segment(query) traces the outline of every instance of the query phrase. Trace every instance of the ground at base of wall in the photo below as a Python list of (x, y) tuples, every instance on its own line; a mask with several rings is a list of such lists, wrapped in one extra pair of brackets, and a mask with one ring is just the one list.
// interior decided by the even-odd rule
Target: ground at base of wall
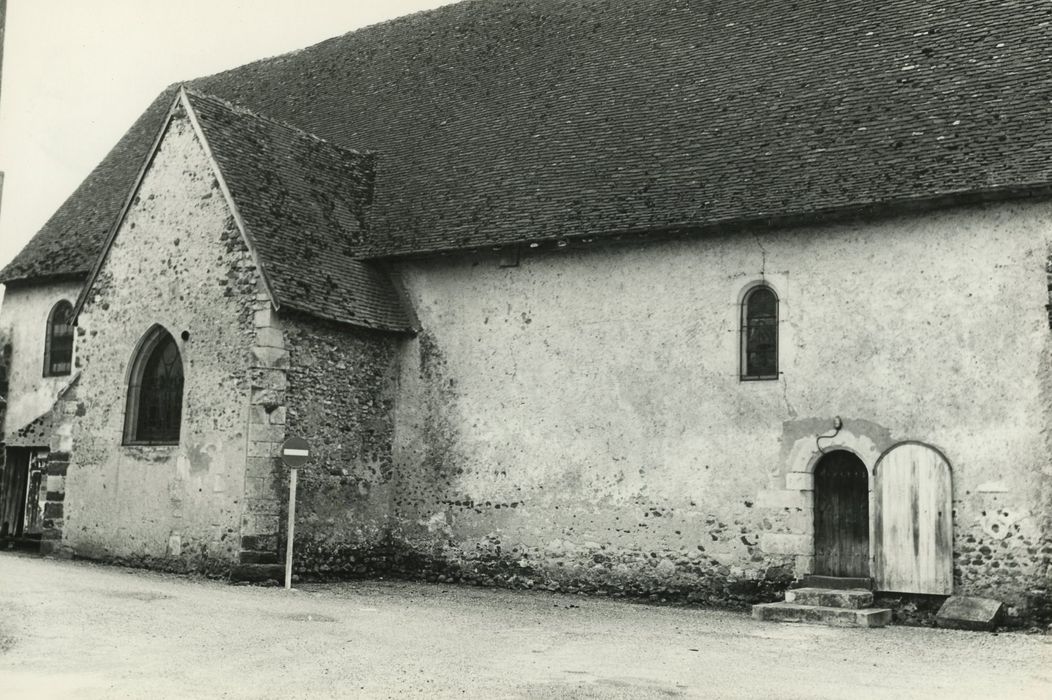
[(195, 578), (228, 579), (231, 568), (229, 561), (203, 558), (195, 558), (191, 560), (143, 556), (134, 556), (130, 557), (86, 555), (57, 552), (53, 554), (41, 554), (41, 557), (68, 559), (104, 566), (110, 566), (131, 569), (140, 569)]
[[(475, 577), (459, 577), (455, 575), (420, 575), (416, 573), (390, 572), (386, 575), (366, 574), (338, 576), (292, 575), (293, 584), (319, 584), (358, 581), (365, 582), (382, 581), (423, 582), (442, 585), (549, 592), (555, 595), (577, 594), (583, 597), (608, 597), (635, 604), (682, 608), (722, 610), (741, 612), (747, 609), (749, 604), (712, 602), (675, 594), (675, 592), (642, 594), (619, 590), (576, 590), (570, 587), (546, 586), (503, 585), (495, 580), (486, 580)], [(946, 596), (906, 596), (899, 594), (876, 594), (874, 607), (892, 608), (892, 625), (940, 629), (935, 624), (935, 617)], [(1032, 618), (1016, 617), (1006, 619), (1004, 624), (992, 633), (1052, 634), (1052, 624), (1042, 623)], [(274, 582), (243, 585), (280, 585)]]
[(519, 558), (491, 552), (477, 552), (470, 558), (450, 559), (434, 553), (422, 552), (399, 541), (387, 540), (370, 547), (341, 547), (319, 551), (310, 546), (297, 549), (296, 571), (304, 581), (329, 581), (386, 577), (407, 580), (474, 585), (499, 588), (531, 590), (543, 589), (553, 592), (583, 594), (666, 603), (686, 603), (726, 609), (744, 609), (753, 603), (777, 601), (792, 581), (790, 567), (772, 567), (762, 579), (734, 578), (726, 575), (717, 567), (695, 561), (689, 582), (635, 574), (618, 576), (580, 575), (576, 570), (534, 566)]
[[(309, 547), (298, 551), (293, 581), (305, 583), (387, 579), (522, 590), (546, 590), (552, 592), (616, 598), (641, 603), (733, 610), (744, 610), (753, 604), (782, 601), (786, 589), (800, 585), (787, 567), (772, 569), (764, 579), (733, 579), (715, 574), (701, 575), (688, 585), (663, 584), (659, 579), (643, 577), (612, 581), (594, 577), (583, 578), (564, 573), (558, 580), (548, 571), (534, 568), (500, 556), (485, 556), (469, 561), (450, 561), (442, 557), (424, 554), (392, 539), (368, 548), (343, 548), (321, 551)], [(947, 596), (935, 595), (876, 593), (874, 606), (892, 609), (892, 624), (920, 627), (935, 627), (935, 617)], [(1043, 632), (1052, 620), (1046, 613), (1052, 608), (1047, 592), (1035, 591), (1021, 609), (1012, 608), (1001, 629), (1005, 631)], [(301, 554), (310, 565), (302, 566)]]
[(873, 606), (879, 608), (887, 608), (892, 610), (892, 623), (899, 625), (925, 627), (936, 627), (935, 619), (938, 611), (948, 596), (941, 595), (901, 594), (892, 593), (875, 592)]
[[(475, 587), (547, 591), (553, 593), (615, 598), (639, 604), (743, 611), (754, 603), (782, 601), (785, 590), (799, 584), (795, 579), (783, 578), (777, 581), (713, 581), (710, 586), (683, 588), (655, 585), (598, 585), (590, 581), (554, 581), (532, 571), (498, 561), (469, 568), (405, 551), (393, 555), (387, 547), (342, 556), (345, 565), (333, 570), (293, 573), (294, 583), (317, 583), (396, 580)], [(148, 557), (91, 557), (75, 554), (70, 558), (95, 565), (148, 570), (192, 578), (229, 579), (232, 568), (229, 562), (214, 560), (177, 560)], [(946, 596), (876, 593), (874, 606), (892, 609), (892, 623), (896, 625), (934, 628), (936, 615)], [(1033, 591), (1024, 614), (1014, 610), (996, 632), (1052, 633), (1052, 601), (1045, 591)], [(276, 580), (236, 582), (241, 585), (281, 585)]]
[[(893, 624), (909, 626), (936, 627), (936, 617), (942, 605), (949, 596), (940, 595), (907, 594), (878, 592), (874, 596), (874, 607), (891, 609)], [(1052, 627), (1052, 599), (1047, 591), (1035, 590), (1027, 595), (1026, 604), (1022, 610), (1013, 606), (1006, 606), (1007, 613), (997, 631), (1024, 631), (1034, 633), (1042, 632)]]
[(42, 545), (41, 540), (37, 538), (27, 538), (23, 537), (17, 538), (8, 537), (4, 538), (0, 538), (0, 551), (18, 551), (30, 553), (40, 553)]

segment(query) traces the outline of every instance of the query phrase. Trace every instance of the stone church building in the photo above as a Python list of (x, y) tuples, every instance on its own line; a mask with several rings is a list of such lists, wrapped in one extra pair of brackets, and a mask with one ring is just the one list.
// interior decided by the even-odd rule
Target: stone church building
[(7, 289), (0, 318), (7, 383), (0, 482), (0, 536), (56, 554), (245, 577), (272, 576), (283, 553), (288, 474), (277, 448), (288, 436), (307, 438), (315, 455), (300, 472), (294, 570), (313, 578), (384, 575), (732, 603), (768, 600), (806, 574), (870, 579), (879, 593), (996, 596), (1025, 614), (1047, 614), (1052, 530), (1052, 336), (1049, 301), (1052, 236), (1052, 80), (1049, 18), (1039, 6), (1005, 9), (996, 3), (832, 2), (816, 13), (795, 4), (669, 0), (476, 0), (380, 24), (299, 51), (167, 88), (0, 276)]

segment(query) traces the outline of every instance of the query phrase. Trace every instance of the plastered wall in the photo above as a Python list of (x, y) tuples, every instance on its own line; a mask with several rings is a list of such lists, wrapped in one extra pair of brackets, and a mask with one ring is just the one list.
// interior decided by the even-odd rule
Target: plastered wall
[[(256, 341), (255, 317), (260, 289), (254, 263), (233, 220), (204, 153), (184, 115), (174, 118), (112, 247), (79, 320), (78, 351), (86, 368), (76, 391), (81, 403), (73, 430), (74, 447), (66, 479), (64, 545), (79, 554), (176, 569), (225, 570), (238, 558), (245, 487), (251, 353)], [(181, 438), (177, 446), (122, 446), (128, 367), (138, 341), (156, 323), (174, 336), (182, 354), (184, 381)]]
[[(58, 282), (25, 286), (17, 285), (6, 289), (0, 313), (0, 330), (11, 346), (8, 401), (4, 424), (5, 436), (15, 437), (18, 432), (51, 410), (59, 394), (70, 382), (71, 376), (43, 377), (44, 353), (48, 317), (55, 304), (63, 300), (75, 302), (81, 287), (80, 282)], [(46, 437), (34, 444), (44, 446), (48, 444)], [(75, 348), (74, 361), (78, 359)]]
[[(942, 450), (954, 471), (956, 577), (961, 592), (993, 592), (1018, 601), (1045, 579), (1049, 552), (1049, 328), (1046, 272), (1052, 209), (1044, 203), (999, 205), (874, 222), (615, 247), (565, 248), (562, 252), (524, 256), (517, 267), (502, 267), (497, 257), (464, 257), (402, 264), (400, 270), (425, 332), (405, 346), (396, 407), (395, 467), (398, 483), (392, 514), (392, 538), (440, 576), (506, 584), (692, 597), (731, 602), (763, 596), (809, 570), (813, 546), (812, 479), (817, 435), (830, 433), (836, 415), (845, 421), (835, 446), (859, 452), (871, 471), (880, 452), (901, 440), (921, 440)], [(743, 289), (763, 279), (780, 295), (780, 379), (744, 383), (738, 379), (739, 303)], [(1014, 532), (989, 545), (990, 520), (999, 516)], [(996, 556), (975, 553), (980, 539)]]

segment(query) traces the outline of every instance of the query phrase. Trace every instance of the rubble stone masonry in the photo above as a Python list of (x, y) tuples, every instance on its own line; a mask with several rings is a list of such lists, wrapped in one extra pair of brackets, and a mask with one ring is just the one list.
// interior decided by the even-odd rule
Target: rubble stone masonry
[[(246, 460), (256, 447), (260, 427), (249, 428), (250, 400), (277, 382), (251, 361), (260, 345), (255, 317), (262, 305), (260, 276), (187, 117), (176, 115), (122, 224), (79, 319), (77, 346), (85, 369), (76, 393), (81, 399), (72, 431), (73, 448), (66, 476), (63, 545), (76, 554), (168, 569), (225, 572), (238, 561), (244, 517), (249, 531), (275, 532), (276, 513), (263, 508), (259, 499), (245, 504)], [(185, 375), (181, 435), (178, 445), (122, 445), (129, 366), (139, 341), (156, 323), (169, 332), (179, 345)]]
[(282, 319), (290, 352), (285, 420), (287, 435), (308, 439), (314, 456), (299, 472), (295, 565), (296, 571), (319, 578), (370, 573), (382, 568), (394, 481), (392, 458), (396, 349), (402, 340), (398, 335), (353, 328), (297, 314), (283, 314)]

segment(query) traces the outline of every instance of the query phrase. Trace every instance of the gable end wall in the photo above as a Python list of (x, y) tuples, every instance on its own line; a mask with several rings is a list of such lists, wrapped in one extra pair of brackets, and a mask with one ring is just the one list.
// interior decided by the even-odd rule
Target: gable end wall
[[(248, 436), (248, 411), (252, 382), (249, 369), (257, 332), (253, 319), (261, 290), (259, 275), (217, 183), (210, 164), (185, 115), (175, 115), (124, 219), (79, 317), (77, 347), (84, 366), (72, 430), (73, 447), (66, 473), (64, 547), (79, 555), (179, 570), (226, 571), (236, 562), (240, 552)], [(183, 413), (180, 444), (167, 446), (127, 446), (122, 444), (129, 364), (139, 340), (156, 323), (173, 335), (182, 353), (184, 373)]]

